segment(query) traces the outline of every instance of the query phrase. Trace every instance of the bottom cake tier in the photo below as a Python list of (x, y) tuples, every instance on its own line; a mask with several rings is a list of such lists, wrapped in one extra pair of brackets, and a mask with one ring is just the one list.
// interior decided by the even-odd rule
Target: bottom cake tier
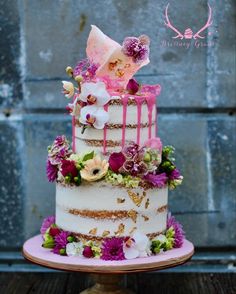
[(167, 223), (168, 187), (157, 189), (129, 188), (115, 186), (102, 181), (78, 186), (64, 186), (58, 183), (56, 186), (56, 225), (63, 230), (71, 232), (80, 239), (89, 240), (100, 241), (105, 238), (116, 237), (128, 237), (137, 231), (147, 235), (151, 239), (166, 231)]

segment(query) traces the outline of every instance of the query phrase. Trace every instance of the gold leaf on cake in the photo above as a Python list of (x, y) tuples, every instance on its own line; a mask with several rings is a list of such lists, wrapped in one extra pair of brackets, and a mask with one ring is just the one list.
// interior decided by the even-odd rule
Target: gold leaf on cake
[(135, 210), (131, 210), (129, 212), (128, 210), (128, 215), (136, 224), (137, 216), (137, 212)]
[(133, 227), (129, 232), (130, 235), (132, 235), (132, 234), (136, 229), (137, 231), (137, 227)]
[(115, 235), (120, 235), (124, 233), (124, 230), (125, 226), (122, 222), (118, 227), (118, 229), (115, 233)]
[(109, 235), (110, 233), (110, 231), (106, 230), (104, 230), (102, 234), (103, 237), (105, 237)]
[(89, 233), (89, 234), (94, 235), (97, 233), (97, 228), (94, 228), (90, 230)]
[(145, 203), (145, 209), (147, 209), (148, 208), (150, 203), (149, 198), (148, 198)]
[(133, 202), (136, 206), (140, 207), (141, 204), (146, 195), (146, 192), (143, 192), (143, 193), (140, 197), (139, 194), (134, 192), (130, 190), (127, 191), (127, 192), (129, 196)]
[(123, 203), (125, 202), (125, 198), (117, 198), (117, 203), (120, 203), (118, 204)]
[(141, 216), (144, 218), (144, 221), (148, 221), (149, 219), (150, 218), (144, 215)]

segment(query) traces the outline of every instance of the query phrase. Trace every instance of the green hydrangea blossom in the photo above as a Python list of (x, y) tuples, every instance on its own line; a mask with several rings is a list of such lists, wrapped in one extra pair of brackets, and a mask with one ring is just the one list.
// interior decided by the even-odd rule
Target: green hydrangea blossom
[(141, 180), (140, 178), (136, 177), (132, 177), (131, 175), (127, 175), (117, 174), (109, 170), (106, 176), (105, 177), (105, 181), (110, 183), (113, 185), (120, 185), (124, 186), (128, 188), (134, 188), (138, 187)]

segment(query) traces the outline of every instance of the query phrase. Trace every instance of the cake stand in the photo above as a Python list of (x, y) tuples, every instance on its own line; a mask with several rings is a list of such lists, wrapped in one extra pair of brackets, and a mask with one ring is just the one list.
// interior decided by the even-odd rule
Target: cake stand
[(133, 292), (120, 286), (122, 279), (122, 275), (130, 273), (144, 272), (164, 269), (180, 265), (184, 263), (191, 258), (194, 253), (194, 247), (192, 243), (185, 239), (182, 248), (173, 249), (157, 255), (144, 258), (139, 258), (131, 260), (113, 261), (104, 261), (100, 259), (90, 259), (82, 257), (66, 256), (62, 256), (54, 254), (48, 249), (42, 247), (42, 235), (37, 235), (24, 243), (23, 248), (23, 254), (26, 259), (36, 264), (54, 269), (77, 272), (86, 272), (92, 274), (95, 282), (94, 286), (81, 292), (80, 294), (131, 294)]

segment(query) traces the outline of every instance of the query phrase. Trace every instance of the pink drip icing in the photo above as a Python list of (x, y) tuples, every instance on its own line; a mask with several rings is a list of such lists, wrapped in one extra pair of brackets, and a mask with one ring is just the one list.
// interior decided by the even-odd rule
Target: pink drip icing
[(137, 142), (136, 142), (139, 146), (140, 142), (140, 138), (141, 126), (141, 118), (142, 108), (142, 104), (145, 99), (144, 97), (136, 96), (134, 98), (136, 102), (137, 106)]
[[(75, 131), (76, 119), (74, 115), (72, 117), (72, 150), (75, 154), (76, 150), (75, 135)], [(73, 103), (75, 101), (76, 97), (76, 95), (74, 95), (73, 99)]]
[(158, 113), (157, 112), (157, 106), (156, 109), (156, 113), (155, 126), (155, 135), (157, 138), (158, 134), (158, 128), (157, 121), (158, 123), (157, 117)]
[(122, 148), (124, 147), (125, 143), (125, 137), (126, 125), (127, 109), (128, 97), (129, 96), (125, 95), (123, 96), (122, 96), (123, 112), (123, 119), (122, 134)]
[[(151, 133), (152, 131), (152, 117), (153, 107), (155, 104), (156, 100), (156, 96), (155, 95), (151, 95), (148, 97), (146, 97), (147, 106), (148, 110), (148, 122), (149, 126), (148, 133), (148, 139), (150, 139), (152, 135)], [(155, 120), (155, 125), (156, 123), (156, 118)]]
[[(105, 156), (106, 152), (106, 146), (107, 134), (107, 130), (106, 123), (103, 130), (103, 153)], [(104, 110), (107, 111), (108, 111), (108, 104), (104, 105)]]

